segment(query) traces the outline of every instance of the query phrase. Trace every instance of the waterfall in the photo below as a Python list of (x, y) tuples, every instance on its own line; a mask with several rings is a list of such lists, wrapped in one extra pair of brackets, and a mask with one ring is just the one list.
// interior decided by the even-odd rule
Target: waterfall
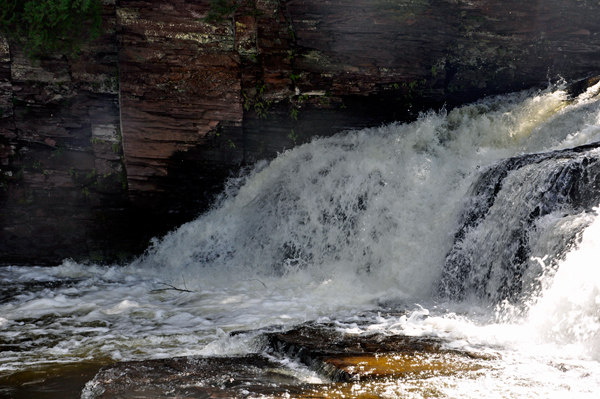
[(485, 379), (472, 379), (472, 384), (490, 384), (484, 393), (470, 383), (470, 379), (444, 379), (434, 389), (447, 390), (447, 397), (484, 397), (492, 391), (530, 398), (540, 387), (547, 387), (542, 396), (556, 392), (593, 392), (600, 387), (599, 277), (594, 263), (598, 259), (600, 141), (600, 82), (581, 93), (569, 94), (562, 86), (490, 98), (451, 110), (428, 111), (413, 122), (345, 132), (329, 138), (319, 138), (281, 154), (271, 162), (260, 162), (243, 175), (230, 180), (222, 197), (210, 211), (155, 240), (144, 256), (129, 265), (96, 266), (67, 260), (60, 267), (9, 267), (0, 269), (0, 374), (33, 369), (48, 364), (99, 361), (99, 362), (192, 355), (232, 355), (259, 351), (260, 329), (284, 329), (307, 321), (334, 321), (349, 332), (419, 335), (442, 339), (452, 348), (500, 353)]
[(535, 280), (540, 271), (533, 257), (549, 256), (553, 265), (576, 241), (576, 237), (586, 224), (560, 228), (555, 227), (600, 203), (597, 188), (599, 163), (595, 144), (565, 150), (580, 142), (592, 142), (598, 134), (597, 84), (573, 100), (563, 90), (519, 93), (487, 100), (446, 112), (429, 112), (411, 124), (394, 124), (316, 140), (287, 152), (268, 164), (260, 164), (247, 176), (231, 182), (225, 198), (217, 208), (159, 240), (137, 264), (161, 270), (167, 269), (192, 281), (198, 276), (224, 277), (228, 285), (232, 277), (243, 279), (305, 274), (308, 282), (342, 278), (375, 296), (385, 291), (400, 298), (431, 298), (436, 292), (457, 300), (472, 295), (495, 302), (520, 295), (523, 285)]

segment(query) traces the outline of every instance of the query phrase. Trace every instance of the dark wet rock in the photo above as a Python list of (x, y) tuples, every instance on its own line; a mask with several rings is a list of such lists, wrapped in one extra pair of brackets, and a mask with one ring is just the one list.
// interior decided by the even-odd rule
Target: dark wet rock
[[(94, 363), (77, 363), (75, 364), (53, 364), (49, 366), (41, 365), (33, 369), (21, 371), (4, 375), (0, 375), (0, 398), (10, 398), (45, 399), (50, 398), (73, 399), (80, 398), (82, 390), (85, 386), (98, 372), (102, 365)], [(4, 346), (0, 346), (0, 351), (11, 349)]]
[(442, 340), (437, 339), (396, 335), (386, 335), (381, 333), (369, 334), (345, 334), (332, 325), (308, 324), (286, 332), (267, 334), (268, 346), (272, 352), (298, 361), (332, 381), (346, 382), (350, 381), (396, 377), (406, 374), (421, 374), (427, 371), (449, 373), (474, 366), (469, 362), (473, 355), (444, 349)]
[[(447, 256), (439, 290), (442, 295), (455, 299), (463, 299), (469, 295), (489, 298), (493, 301), (516, 298), (520, 295), (524, 277), (532, 261), (530, 237), (540, 219), (552, 213), (559, 213), (562, 218), (592, 211), (600, 202), (600, 142), (575, 148), (545, 153), (524, 155), (507, 159), (486, 168), (470, 190), (469, 198), (466, 202), (453, 247)], [(494, 206), (503, 190), (516, 192), (512, 195), (524, 197), (515, 213), (521, 216), (512, 222), (498, 218)], [(498, 224), (486, 229), (493, 232), (505, 229), (510, 240), (498, 241), (497, 247), (488, 250), (488, 256), (480, 256), (477, 249), (491, 243), (487, 234), (483, 234), (477, 229), (487, 221)], [(560, 257), (576, 244), (579, 231), (562, 238), (561, 248), (556, 249), (556, 257), (545, 260), (547, 265), (556, 267)], [(524, 178), (513, 187), (507, 186), (509, 179), (526, 168), (536, 175), (536, 187), (529, 186)], [(493, 276), (500, 280), (499, 286), (489, 286)]]
[(190, 357), (132, 362), (124, 362), (103, 367), (93, 380), (88, 382), (82, 394), (83, 399), (98, 399), (139, 398), (139, 399), (184, 397), (189, 398), (241, 398), (262, 396), (279, 397), (300, 392), (302, 385), (296, 378), (281, 372), (282, 366), (258, 354), (239, 357), (214, 357), (210, 358)]
[(578, 81), (569, 85), (566, 90), (570, 97), (574, 98), (583, 93), (589, 88), (597, 84), (600, 80), (600, 76), (594, 76), (589, 78)]

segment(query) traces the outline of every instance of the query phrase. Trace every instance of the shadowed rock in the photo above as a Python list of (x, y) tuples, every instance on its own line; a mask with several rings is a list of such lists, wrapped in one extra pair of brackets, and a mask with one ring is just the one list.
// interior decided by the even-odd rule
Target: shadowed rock
[[(442, 295), (455, 299), (463, 299), (470, 295), (489, 298), (493, 301), (517, 298), (521, 293), (524, 278), (533, 261), (532, 256), (549, 256), (545, 264), (556, 267), (558, 260), (576, 244), (580, 230), (566, 232), (554, 252), (536, 255), (532, 253), (532, 237), (544, 227), (538, 225), (543, 218), (551, 214), (558, 218), (565, 218), (591, 211), (600, 203), (600, 142), (570, 149), (538, 154), (524, 155), (503, 160), (487, 168), (473, 185), (455, 238), (454, 245), (446, 257), (445, 266), (439, 289)], [(505, 217), (505, 208), (512, 205), (515, 209), (510, 220)], [(511, 198), (520, 198), (519, 202), (508, 204)]]

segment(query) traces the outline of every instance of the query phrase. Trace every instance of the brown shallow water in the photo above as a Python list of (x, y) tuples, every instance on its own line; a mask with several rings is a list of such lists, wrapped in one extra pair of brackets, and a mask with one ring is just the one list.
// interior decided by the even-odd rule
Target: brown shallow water
[(75, 364), (53, 365), (32, 370), (22, 371), (8, 375), (0, 376), (0, 399), (48, 399), (52, 398), (63, 399), (80, 399), (84, 385), (96, 375), (99, 370), (106, 363), (77, 363)]

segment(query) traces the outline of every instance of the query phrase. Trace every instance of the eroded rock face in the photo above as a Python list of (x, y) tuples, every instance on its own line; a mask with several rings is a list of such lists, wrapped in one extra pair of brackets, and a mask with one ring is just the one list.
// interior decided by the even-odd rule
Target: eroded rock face
[[(198, 22), (209, 10), (208, 2), (186, 1), (176, 2), (122, 1), (117, 13), (121, 42), (120, 58), (121, 98), (121, 117), (125, 157), (130, 192), (134, 198), (144, 192), (165, 191), (164, 186), (157, 182), (157, 178), (166, 177), (174, 155), (207, 144), (207, 135), (219, 126), (229, 128), (240, 136), (243, 115), (239, 74), (239, 56), (234, 46), (234, 33), (231, 24), (214, 25)], [(233, 166), (242, 160), (239, 155), (229, 160)]]
[(315, 136), (326, 136), (348, 129), (414, 119), (419, 111), (444, 104), (450, 107), (488, 95), (538, 86), (560, 76), (572, 81), (600, 71), (600, 5), (597, 1), (553, 0), (531, 2), (487, 0), (469, 2), (458, 0), (363, 0), (349, 1), (291, 0), (238, 0), (236, 11), (207, 23), (210, 1), (181, 0), (165, 1), (103, 0), (105, 34), (87, 47), (76, 61), (59, 54), (32, 63), (17, 45), (0, 39), (0, 263), (56, 263), (66, 257), (111, 262), (142, 250), (149, 237), (164, 233), (207, 209), (231, 172), (258, 159), (270, 158)]

